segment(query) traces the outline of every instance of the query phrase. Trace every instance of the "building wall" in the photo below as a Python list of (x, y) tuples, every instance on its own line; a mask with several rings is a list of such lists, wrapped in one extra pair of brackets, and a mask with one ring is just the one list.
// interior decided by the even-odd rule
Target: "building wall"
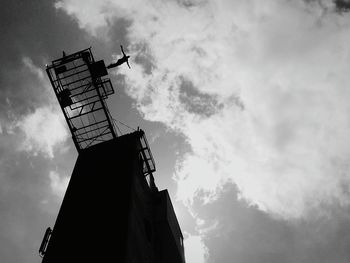
[(157, 258), (156, 262), (161, 263), (165, 262), (170, 263), (184, 263), (185, 261), (183, 242), (183, 236), (174, 211), (167, 189), (157, 193), (157, 198), (155, 210), (155, 223), (156, 227), (155, 231), (156, 235), (156, 246), (158, 251), (156, 256)]
[[(143, 165), (140, 159), (139, 153), (140, 147), (139, 132), (135, 132), (104, 143), (99, 144), (85, 150), (79, 155), (75, 166), (45, 254), (42, 263), (99, 262), (121, 262), (134, 263), (170, 262), (179, 263), (184, 262), (183, 251), (177, 242), (182, 235), (168, 195), (164, 191), (158, 192), (157, 188), (150, 188), (145, 179), (142, 169)], [(175, 255), (172, 261), (168, 261), (164, 254)], [(159, 211), (163, 212), (163, 216), (159, 218)]]

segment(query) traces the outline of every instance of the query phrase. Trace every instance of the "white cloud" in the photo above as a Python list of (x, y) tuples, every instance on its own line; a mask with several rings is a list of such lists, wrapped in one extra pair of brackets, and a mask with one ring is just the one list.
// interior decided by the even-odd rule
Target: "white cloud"
[(68, 137), (68, 132), (65, 126), (65, 122), (62, 116), (62, 114), (55, 109), (49, 106), (44, 106), (38, 108), (33, 112), (26, 115), (16, 122), (16, 126), (23, 132), (25, 137), (24, 141), (20, 144), (20, 150), (31, 152), (36, 155), (40, 152), (51, 158), (54, 156), (54, 150), (55, 146), (59, 145), (64, 143)]
[(203, 263), (207, 262), (208, 252), (208, 250), (203, 241), (201, 236), (195, 235), (191, 235), (186, 233), (187, 237), (184, 240), (185, 254), (186, 262), (191, 263)]
[(111, 10), (110, 1), (102, 1), (86, 0), (83, 5), (78, 1), (59, 1), (54, 4), (57, 9), (64, 9), (68, 14), (73, 16), (79, 24), (80, 28), (84, 28), (90, 33), (95, 36), (98, 34), (99, 29), (102, 29), (108, 25), (109, 25), (109, 21), (110, 17), (116, 10)]
[[(3, 119), (4, 125), (4, 130), (16, 140), (15, 146), (18, 150), (30, 152), (35, 155), (41, 153), (47, 157), (54, 158), (54, 151), (56, 146), (61, 146), (59, 150), (65, 148), (64, 143), (68, 137), (68, 133), (64, 118), (59, 107), (49, 82), (42, 69), (34, 65), (31, 59), (23, 56), (22, 61), (23, 65), (22, 72), (23, 75), (30, 79), (24, 87), (29, 98), (27, 108), (31, 108), (30, 112), (24, 114), (20, 114), (14, 110), (12, 103), (9, 98), (5, 98), (8, 106), (7, 117)], [(36, 103), (32, 103), (31, 96), (37, 99)], [(26, 76), (29, 72), (29, 77)]]
[(43, 84), (47, 84), (49, 83), (47, 79), (42, 70), (34, 65), (32, 60), (28, 57), (23, 57), (22, 60), (23, 64), (25, 67), (25, 68), (29, 70), (29, 72), (36, 76), (40, 81)]
[(58, 197), (63, 198), (69, 182), (69, 178), (64, 176), (60, 176), (56, 171), (50, 171), (49, 175), (50, 181), (50, 186), (53, 193), (55, 195)]
[[(209, 1), (110, 1), (89, 2), (77, 8), (78, 0), (62, 0), (56, 6), (65, 10), (79, 21), (80, 26), (91, 32), (102, 26), (108, 25), (113, 16), (131, 21), (128, 31), (129, 48), (135, 56), (151, 59), (152, 69), (150, 74), (146, 69), (149, 65), (133, 63), (133, 70), (118, 69), (126, 76), (127, 91), (138, 103), (139, 109), (148, 120), (163, 122), (176, 131), (184, 134), (193, 150), (179, 161), (175, 178), (179, 183), (178, 197), (191, 203), (195, 195), (204, 190), (207, 194), (204, 200), (209, 201), (215, 199), (225, 183), (232, 182), (236, 184), (243, 198), (265, 211), (287, 218), (299, 218), (334, 203), (342, 206), (349, 205), (350, 123), (349, 89), (350, 83), (348, 71), (350, 64), (350, 16), (335, 14), (332, 1), (283, 1), (271, 0), (231, 1), (227, 0)], [(98, 17), (98, 22), (89, 22), (90, 12)]]

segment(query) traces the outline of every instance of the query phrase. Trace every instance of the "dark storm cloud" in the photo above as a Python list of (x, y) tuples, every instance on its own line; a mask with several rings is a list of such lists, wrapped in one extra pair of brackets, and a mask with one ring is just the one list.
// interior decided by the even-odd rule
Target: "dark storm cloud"
[(61, 13), (56, 11), (53, 7), (53, 1), (44, 1), (37, 0), (33, 1), (8, 1), (2, 7), (0, 11), (1, 22), (0, 27), (1, 36), (0, 41), (0, 46), (2, 50), (0, 53), (0, 58), (2, 65), (0, 69), (0, 103), (2, 112), (7, 109), (6, 99), (9, 99), (16, 111), (25, 111), (27, 106), (31, 106), (45, 103), (44, 98), (40, 96), (40, 92), (33, 88), (33, 82), (27, 72), (23, 72), (23, 58), (28, 56), (39, 68), (44, 68), (44, 64), (53, 57), (59, 57), (61, 50), (73, 51), (72, 50), (84, 43), (84, 35), (79, 31), (70, 18)]

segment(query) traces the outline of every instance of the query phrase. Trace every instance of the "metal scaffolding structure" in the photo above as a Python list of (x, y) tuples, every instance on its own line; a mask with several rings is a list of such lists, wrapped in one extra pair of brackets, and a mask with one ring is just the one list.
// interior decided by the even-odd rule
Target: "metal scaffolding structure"
[(71, 132), (73, 140), (78, 152), (91, 146), (118, 137), (107, 106), (105, 102), (109, 95), (113, 94), (114, 90), (110, 80), (104, 76), (108, 74), (103, 60), (95, 61), (91, 52), (91, 48), (89, 48), (70, 55), (63, 53), (63, 57), (52, 62), (52, 64), (47, 66), (46, 70), (53, 88), (63, 112)]

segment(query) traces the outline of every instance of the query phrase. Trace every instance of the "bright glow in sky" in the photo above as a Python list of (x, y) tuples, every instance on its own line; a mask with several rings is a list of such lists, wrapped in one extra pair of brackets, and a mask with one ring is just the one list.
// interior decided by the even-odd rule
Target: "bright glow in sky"
[(57, 144), (64, 143), (68, 136), (68, 132), (65, 126), (65, 121), (59, 112), (49, 107), (44, 107), (40, 108), (37, 108), (34, 112), (27, 115), (22, 119), (18, 121), (16, 125), (23, 131), (25, 135), (25, 139), (23, 143), (20, 148), (26, 151), (30, 151), (36, 154), (39, 152), (46, 154), (51, 158), (54, 156), (53, 149)]
[(185, 255), (186, 261), (189, 262), (204, 263), (207, 252), (207, 248), (204, 246), (200, 236), (194, 236), (190, 235), (189, 237), (184, 239)]
[(63, 197), (69, 182), (69, 178), (67, 177), (62, 177), (55, 171), (50, 171), (49, 175), (50, 181), (50, 185), (52, 189), (53, 193), (62, 199)]

